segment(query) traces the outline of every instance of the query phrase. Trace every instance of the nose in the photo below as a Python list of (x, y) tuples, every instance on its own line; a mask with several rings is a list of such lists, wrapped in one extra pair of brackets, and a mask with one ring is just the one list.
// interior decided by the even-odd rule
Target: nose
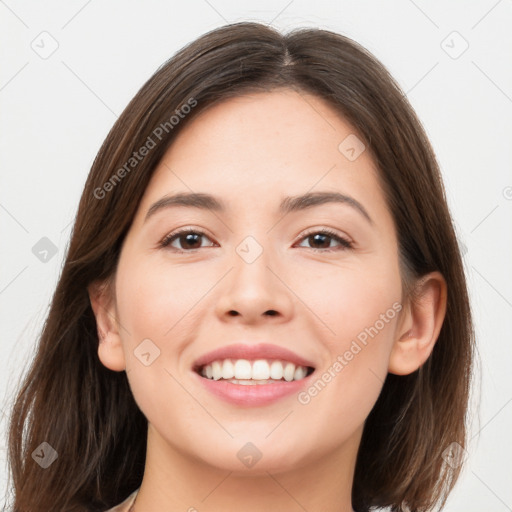
[(279, 323), (288, 321), (293, 313), (293, 293), (290, 289), (281, 267), (275, 258), (270, 258), (269, 251), (263, 250), (262, 254), (254, 261), (249, 263), (236, 253), (232, 260), (232, 269), (225, 278), (221, 294), (217, 302), (216, 309), (217, 316), (223, 321), (227, 321), (248, 324), (254, 324), (271, 321)]

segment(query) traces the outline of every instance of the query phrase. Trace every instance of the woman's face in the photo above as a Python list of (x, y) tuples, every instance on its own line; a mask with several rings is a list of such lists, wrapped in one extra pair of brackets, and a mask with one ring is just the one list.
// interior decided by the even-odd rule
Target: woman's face
[[(134, 397), (150, 424), (150, 445), (226, 470), (283, 471), (343, 453), (355, 458), (364, 421), (376, 401), (386, 376), (392, 345), (397, 338), (402, 296), (396, 233), (369, 151), (365, 151), (353, 129), (319, 98), (286, 89), (228, 100), (206, 111), (184, 128), (159, 164), (144, 195), (123, 246), (115, 281), (115, 314), (120, 326), (123, 362)], [(238, 344), (255, 352), (230, 352), (205, 358), (221, 361), (211, 371), (235, 369), (239, 378), (279, 376), (280, 367), (299, 380), (244, 385), (200, 376), (194, 366), (212, 351)], [(206, 194), (215, 198), (199, 207), (198, 201), (152, 205), (177, 194)], [(289, 364), (295, 359), (315, 369), (305, 378)], [(258, 351), (258, 344), (274, 345), (269, 352)], [(194, 233), (173, 237), (174, 231), (187, 229)], [(290, 350), (294, 355), (278, 353), (278, 349)], [(160, 245), (167, 236), (168, 246)]]

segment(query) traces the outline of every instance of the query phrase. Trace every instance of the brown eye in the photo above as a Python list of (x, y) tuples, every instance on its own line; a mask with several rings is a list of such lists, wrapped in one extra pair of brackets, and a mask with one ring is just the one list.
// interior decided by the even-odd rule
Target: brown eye
[[(309, 233), (302, 237), (301, 240), (307, 240), (312, 247), (311, 248), (318, 251), (327, 252), (334, 250), (341, 250), (348, 249), (352, 248), (352, 243), (348, 240), (340, 236), (336, 233), (332, 231), (324, 229), (320, 231)], [(336, 249), (331, 247), (331, 243), (334, 239), (342, 249)]]
[(198, 249), (202, 247), (201, 241), (202, 237), (206, 237), (205, 233), (197, 230), (185, 229), (168, 235), (161, 241), (160, 246), (163, 247), (167, 247), (177, 241), (180, 246), (181, 247), (171, 246), (179, 252), (189, 252)]

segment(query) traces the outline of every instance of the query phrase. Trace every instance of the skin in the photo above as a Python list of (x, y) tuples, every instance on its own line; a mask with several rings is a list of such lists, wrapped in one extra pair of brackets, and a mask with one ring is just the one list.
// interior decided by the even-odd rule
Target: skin
[[(404, 375), (413, 372), (427, 360), (437, 339), (446, 310), (446, 283), (437, 271), (418, 282), (419, 300), (410, 305), (402, 295), (396, 232), (369, 150), (350, 162), (337, 148), (354, 130), (320, 98), (284, 89), (230, 99), (205, 111), (184, 128), (159, 164), (147, 188), (123, 246), (113, 287), (97, 281), (88, 289), (100, 332), (99, 359), (109, 370), (126, 371), (136, 402), (149, 421), (145, 475), (136, 502), (135, 512), (191, 510), (214, 512), (277, 510), (339, 512), (351, 512), (351, 490), (357, 453), (365, 420), (376, 401), (388, 372)], [(404, 306), (309, 403), (301, 405), (294, 394), (270, 405), (254, 407), (233, 406), (209, 393), (192, 376), (192, 363), (202, 354), (228, 344), (268, 342), (283, 346), (315, 362), (315, 372), (320, 378), (365, 328), (372, 326), (395, 302)], [(341, 192), (361, 202), (373, 221), (373, 225), (358, 210), (346, 204), (324, 204), (283, 216), (276, 210), (283, 197), (314, 191)], [(163, 196), (178, 192), (205, 192), (225, 200), (229, 209), (224, 213), (181, 207), (160, 210), (144, 222), (149, 207)], [(189, 226), (207, 233), (192, 245), (182, 238), (161, 249), (158, 243), (173, 230)], [(240, 257), (236, 247), (250, 234), (264, 252), (250, 265)], [(148, 337), (161, 351), (151, 365), (145, 367), (133, 352)], [(243, 465), (236, 454), (248, 442), (252, 442), (263, 456), (251, 469)], [(317, 241), (309, 236), (327, 227), (354, 243), (348, 250), (333, 238)]]

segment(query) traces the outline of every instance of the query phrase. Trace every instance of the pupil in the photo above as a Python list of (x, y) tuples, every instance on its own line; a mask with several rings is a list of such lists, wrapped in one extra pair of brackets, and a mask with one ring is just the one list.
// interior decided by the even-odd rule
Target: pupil
[(194, 244), (194, 242), (193, 238), (197, 239), (194, 241), (197, 242), (197, 240), (200, 235), (192, 233), (189, 233), (184, 236), (185, 240), (185, 243), (190, 246)]
[[(323, 242), (320, 240), (319, 242), (318, 237), (323, 237), (324, 241), (323, 239), (324, 243), (326, 239), (329, 238), (328, 235), (322, 234), (314, 234), (316, 235), (312, 235), (312, 238), (316, 241), (313, 243), (319, 243)], [(329, 245), (330, 244), (327, 244), (327, 248)]]

